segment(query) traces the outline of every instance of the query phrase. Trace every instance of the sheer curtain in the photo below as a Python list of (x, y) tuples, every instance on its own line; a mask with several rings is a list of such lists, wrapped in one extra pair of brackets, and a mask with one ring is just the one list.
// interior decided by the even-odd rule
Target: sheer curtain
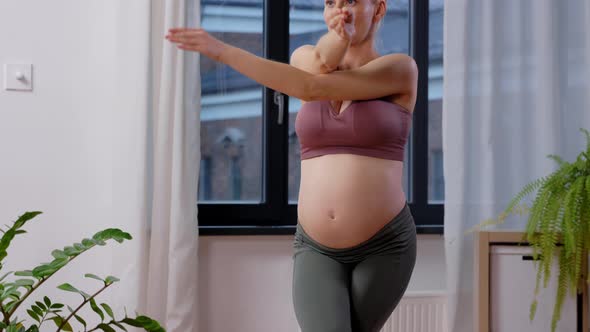
[[(585, 145), (585, 137), (578, 128), (590, 129), (590, 106), (588, 78), (590, 74), (590, 2), (583, 0), (562, 1), (544, 0), (447, 0), (445, 4), (444, 31), (444, 66), (443, 135), (445, 190), (445, 239), (449, 304), (448, 310), (449, 332), (474, 332), (473, 273), (473, 234), (465, 235), (466, 230), (486, 219), (498, 216), (510, 200), (526, 183), (548, 174), (555, 169), (555, 162), (547, 158), (547, 154), (556, 154), (571, 162)], [(526, 218), (512, 216), (500, 228), (523, 230)]]
[(150, 185), (147, 200), (148, 221), (150, 225), (147, 248), (146, 284), (142, 290), (145, 295), (145, 311), (161, 321), (169, 332), (197, 331), (198, 321), (198, 279), (198, 240), (197, 201), (200, 149), (199, 131), (200, 97), (200, 81), (198, 77), (198, 54), (181, 51), (163, 38), (169, 28), (189, 26), (187, 18), (196, 18), (199, 24), (199, 3), (186, 0), (162, 0), (151, 2), (151, 87), (151, 109), (148, 133), (148, 181)]
[[(118, 10), (116, 25), (120, 27), (113, 43), (121, 46), (112, 48), (117, 56), (113, 57), (113, 62), (120, 65), (119, 74), (128, 73), (128, 66), (142, 67), (145, 74), (117, 86), (117, 100), (126, 100), (126, 108), (120, 107), (117, 112), (121, 114), (114, 123), (120, 136), (113, 139), (113, 167), (126, 170), (113, 179), (115, 210), (127, 212), (116, 219), (126, 218), (124, 226), (135, 238), (129, 242), (125, 251), (115, 251), (112, 261), (113, 268), (125, 283), (121, 291), (110, 295), (116, 303), (156, 319), (170, 332), (198, 331), (198, 236), (197, 201), (200, 149), (200, 83), (198, 68), (198, 54), (181, 51), (163, 38), (170, 27), (189, 26), (187, 18), (191, 18), (191, 24), (199, 24), (199, 2), (186, 0), (159, 0), (149, 2), (141, 1), (113, 4)], [(133, 143), (128, 143), (133, 135)], [(135, 47), (126, 47), (130, 43)]]

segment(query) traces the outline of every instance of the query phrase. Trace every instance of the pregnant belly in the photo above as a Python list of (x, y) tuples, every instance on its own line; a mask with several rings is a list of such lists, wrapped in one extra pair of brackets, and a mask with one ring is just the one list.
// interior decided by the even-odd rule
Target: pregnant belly
[(353, 246), (367, 240), (399, 213), (406, 203), (406, 199), (401, 183), (403, 163), (397, 161), (347, 154), (334, 154), (303, 160), (301, 166), (301, 180), (298, 205), (298, 221), (307, 234), (316, 241), (330, 248), (344, 248)]

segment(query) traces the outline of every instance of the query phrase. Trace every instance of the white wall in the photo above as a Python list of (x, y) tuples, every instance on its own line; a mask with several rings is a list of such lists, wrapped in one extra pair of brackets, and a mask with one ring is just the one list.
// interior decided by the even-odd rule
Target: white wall
[[(200, 322), (200, 331), (215, 332), (235, 331), (246, 332), (276, 331), (295, 332), (296, 323), (292, 303), (291, 285), (292, 279), (292, 236), (200, 236), (199, 250)], [(417, 263), (407, 292), (443, 293), (446, 288), (444, 245), (442, 236), (432, 235), (419, 235)]]
[[(2, 0), (0, 4), (0, 76), (4, 75), (4, 63), (33, 63), (33, 92), (5, 91), (2, 78), (0, 89), (0, 225), (10, 224), (25, 211), (38, 210), (44, 213), (26, 225), (27, 234), (20, 235), (13, 241), (2, 272), (31, 268), (52, 260), (51, 251), (82, 240), (105, 228), (118, 227), (131, 233), (135, 239), (122, 244), (112, 243), (105, 247), (97, 247), (79, 257), (44, 284), (26, 303), (41, 299), (46, 294), (55, 301), (61, 301), (76, 307), (82, 296), (55, 289), (58, 284), (69, 282), (91, 294), (101, 284), (83, 276), (86, 272), (105, 277), (107, 273), (120, 277), (122, 281), (102, 294), (100, 300), (111, 304), (120, 319), (124, 305), (132, 316), (139, 299), (125, 289), (137, 283), (140, 276), (129, 263), (139, 252), (138, 230), (127, 221), (142, 218), (143, 211), (132, 207), (140, 206), (144, 198), (143, 180), (145, 160), (141, 159), (145, 145), (145, 123), (134, 120), (145, 118), (146, 107), (145, 84), (147, 72), (140, 59), (132, 57), (133, 51), (146, 53), (138, 45), (147, 45), (149, 18), (120, 19), (118, 15), (134, 11), (141, 1), (120, 2), (60, 0), (44, 1), (24, 1)], [(88, 322), (94, 322), (93, 314), (89, 309)], [(27, 314), (20, 310), (18, 318), (26, 318)], [(136, 98), (142, 91), (145, 98)]]

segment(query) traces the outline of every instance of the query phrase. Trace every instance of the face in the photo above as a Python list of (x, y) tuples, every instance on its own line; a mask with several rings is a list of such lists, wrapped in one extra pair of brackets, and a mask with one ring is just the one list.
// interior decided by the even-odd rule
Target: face
[(354, 42), (360, 39), (364, 39), (371, 36), (372, 30), (376, 25), (378, 23), (385, 12), (385, 0), (324, 0), (324, 20), (327, 26), (329, 23), (329, 19), (338, 8), (346, 8), (352, 15), (355, 31), (355, 33), (352, 37)]

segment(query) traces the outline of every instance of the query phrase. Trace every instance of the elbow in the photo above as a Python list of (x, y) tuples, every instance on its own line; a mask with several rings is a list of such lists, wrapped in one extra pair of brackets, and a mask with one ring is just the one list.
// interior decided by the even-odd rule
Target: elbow
[(332, 66), (324, 62), (322, 62), (321, 61), (319, 71), (320, 69), (320, 73), (325, 74), (330, 73), (334, 71), (339, 67), (337, 66)]
[(322, 58), (321, 54), (314, 47), (315, 59), (316, 63), (320, 74), (325, 74), (330, 73), (337, 70), (338, 68), (338, 64), (334, 65), (330, 64), (325, 60), (327, 59)]

